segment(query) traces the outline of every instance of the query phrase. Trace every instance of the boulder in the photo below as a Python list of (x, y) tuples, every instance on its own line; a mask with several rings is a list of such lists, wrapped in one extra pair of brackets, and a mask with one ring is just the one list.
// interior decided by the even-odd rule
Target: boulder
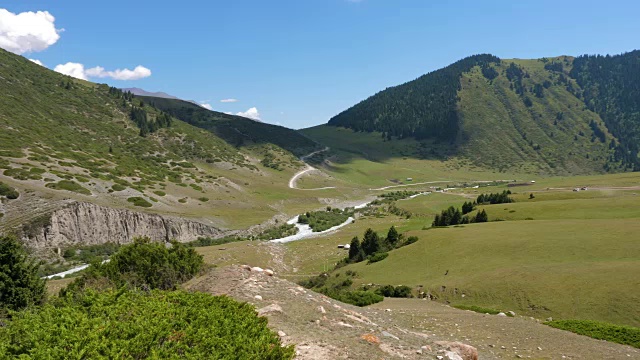
[(497, 316), (504, 317), (508, 316), (504, 313), (502, 312), (501, 312), (497, 314)]
[(258, 267), (252, 267), (251, 270), (252, 272), (256, 272), (261, 273), (265, 271), (262, 268)]
[(272, 304), (258, 310), (258, 316), (263, 316), (269, 314), (279, 313), (283, 313), (283, 309), (277, 304)]
[(515, 317), (516, 315), (517, 314), (513, 311), (508, 311), (507, 314), (512, 317)]
[[(478, 353), (476, 348), (472, 346), (458, 342), (439, 341), (435, 343), (436, 345), (446, 349), (445, 356), (447, 356), (448, 352), (456, 354), (460, 360), (478, 360)], [(448, 358), (452, 360), (455, 358)]]
[(269, 276), (273, 276), (274, 275), (274, 271), (270, 269), (266, 269), (265, 268), (264, 273)]
[(255, 295), (254, 298), (255, 300), (259, 300), (259, 301), (263, 300), (262, 296), (260, 295)]

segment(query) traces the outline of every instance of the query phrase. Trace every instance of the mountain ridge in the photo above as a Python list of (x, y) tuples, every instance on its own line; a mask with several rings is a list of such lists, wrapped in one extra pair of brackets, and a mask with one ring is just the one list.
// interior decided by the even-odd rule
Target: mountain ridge
[[(640, 105), (631, 95), (639, 92), (635, 84), (640, 82), (640, 50), (614, 56), (573, 57), (569, 56), (535, 59), (501, 59), (489, 54), (471, 56), (403, 84), (385, 89), (360, 102), (330, 119), (326, 125), (349, 128), (357, 132), (379, 132), (382, 140), (414, 138), (423, 144), (427, 152), (438, 153), (467, 158), (478, 166), (487, 166), (502, 171), (506, 169), (544, 174), (566, 174), (626, 171), (640, 169), (637, 144), (640, 139), (640, 118), (635, 115), (640, 109)], [(608, 108), (603, 104), (614, 104), (615, 109)]]

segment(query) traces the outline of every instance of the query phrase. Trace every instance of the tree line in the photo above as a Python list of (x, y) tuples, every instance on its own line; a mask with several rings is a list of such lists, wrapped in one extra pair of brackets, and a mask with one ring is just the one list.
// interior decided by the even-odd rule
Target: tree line
[(458, 208), (451, 206), (449, 208), (436, 215), (432, 223), (432, 227), (444, 227), (454, 225), (487, 222), (488, 220), (488, 216), (485, 210), (478, 211), (475, 216), (463, 215), (462, 211)]

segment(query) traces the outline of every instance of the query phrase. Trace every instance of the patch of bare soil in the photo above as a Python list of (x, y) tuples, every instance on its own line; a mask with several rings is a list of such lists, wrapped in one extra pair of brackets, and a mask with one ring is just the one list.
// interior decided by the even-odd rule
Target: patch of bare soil
[(237, 266), (212, 269), (206, 274), (185, 284), (188, 290), (205, 292), (215, 295), (227, 295), (237, 300), (252, 303), (260, 315), (268, 317), (270, 328), (279, 333), (285, 344), (296, 344), (297, 359), (479, 359), (640, 359), (640, 350), (631, 347), (597, 340), (545, 326), (530, 318), (517, 316), (513, 318), (481, 314), (455, 309), (432, 301), (413, 299), (389, 299), (368, 308), (360, 308), (339, 302), (267, 273)]
[[(237, 300), (248, 302), (254, 305), (261, 316), (266, 316), (269, 320), (269, 326), (280, 335), (285, 344), (296, 344), (297, 359), (438, 359), (474, 359), (473, 355), (455, 358), (456, 351), (463, 353), (464, 348), (469, 353), (474, 354), (476, 349), (460, 344), (461, 351), (450, 343), (437, 344), (438, 340), (451, 340), (438, 338), (419, 330), (403, 327), (384, 311), (356, 307), (342, 303), (301, 287), (296, 284), (262, 272), (257, 272), (237, 266), (232, 266), (212, 270), (203, 276), (193, 280), (186, 285), (187, 290), (206, 292), (215, 295), (227, 295)], [(496, 357), (486, 356), (483, 359), (492, 359)]]

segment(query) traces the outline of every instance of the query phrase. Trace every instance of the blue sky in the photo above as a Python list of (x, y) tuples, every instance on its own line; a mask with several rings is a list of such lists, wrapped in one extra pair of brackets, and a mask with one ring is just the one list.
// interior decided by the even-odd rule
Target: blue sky
[[(13, 51), (40, 61), (49, 68), (70, 62), (84, 65), (84, 72), (93, 67), (91, 80), (121, 87), (140, 87), (150, 91), (164, 91), (182, 98), (205, 102), (215, 110), (236, 113), (255, 108), (263, 121), (298, 128), (324, 123), (332, 116), (384, 88), (405, 82), (472, 54), (491, 53), (503, 58), (537, 58), (545, 56), (619, 53), (639, 48), (640, 22), (637, 17), (640, 12), (640, 3), (633, 1), (523, 1), (335, 0), (275, 0), (191, 1), (171, 2), (145, 1), (12, 0), (0, 2), (0, 8), (16, 15), (25, 12), (47, 11), (55, 18), (58, 40), (47, 38), (44, 45), (25, 51), (33, 42), (18, 48), (20, 39), (15, 40)], [(150, 77), (146, 72), (116, 73), (116, 69), (134, 69), (138, 64), (151, 71)], [(0, 47), (9, 21), (0, 19)], [(236, 102), (220, 102), (225, 99), (236, 99)], [(19, 17), (11, 21), (24, 21)], [(127, 81), (114, 79), (133, 78)]]

